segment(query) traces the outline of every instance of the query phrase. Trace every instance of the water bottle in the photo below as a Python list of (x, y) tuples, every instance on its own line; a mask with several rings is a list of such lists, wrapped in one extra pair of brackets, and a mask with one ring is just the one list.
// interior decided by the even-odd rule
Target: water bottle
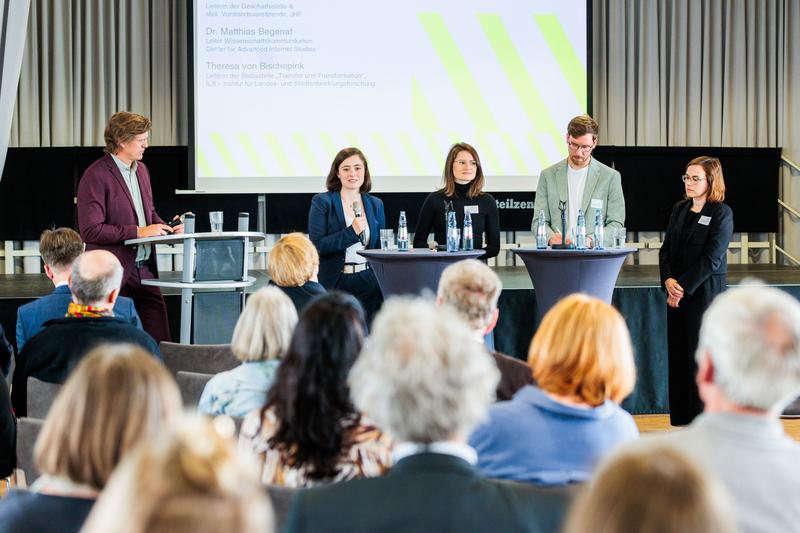
[(578, 209), (578, 213), (576, 229), (576, 248), (579, 250), (586, 250), (586, 229), (585, 216), (582, 209)]
[(596, 250), (600, 250), (604, 249), (604, 228), (602, 214), (600, 209), (595, 209), (595, 218), (594, 241), (594, 247)]
[(462, 250), (469, 251), (473, 250), (473, 230), (471, 217), (471, 213), (465, 213), (463, 228), (463, 245)]
[(536, 245), (537, 249), (547, 249), (547, 231), (544, 210), (540, 210), (538, 217), (537, 229), (536, 234)]
[(455, 211), (447, 211), (447, 252), (457, 252), (459, 249), (459, 244), (458, 231)]
[(398, 233), (397, 247), (399, 252), (408, 251), (409, 249), (409, 244), (407, 224), (406, 216), (405, 211), (401, 211), (399, 216)]

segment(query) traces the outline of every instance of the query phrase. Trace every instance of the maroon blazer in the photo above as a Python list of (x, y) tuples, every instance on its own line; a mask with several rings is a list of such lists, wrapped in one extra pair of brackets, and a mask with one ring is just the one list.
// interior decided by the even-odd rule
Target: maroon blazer
[[(87, 168), (79, 183), (77, 197), (77, 215), (80, 234), (86, 245), (87, 250), (96, 249), (106, 249), (118, 258), (124, 269), (122, 287), (126, 283), (133, 270), (137, 253), (137, 247), (123, 245), (124, 240), (136, 239), (138, 223), (132, 197), (121, 173), (112, 157), (107, 153)], [(136, 171), (147, 225), (164, 222), (155, 212), (148, 168), (139, 160)], [(158, 277), (155, 250), (152, 246), (148, 263), (151, 271)]]

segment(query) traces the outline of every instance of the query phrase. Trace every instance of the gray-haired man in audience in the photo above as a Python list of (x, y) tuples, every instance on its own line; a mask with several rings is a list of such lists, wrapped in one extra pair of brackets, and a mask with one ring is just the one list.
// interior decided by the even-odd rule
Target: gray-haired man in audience
[(722, 480), (732, 496), (739, 526), (744, 533), (798, 531), (800, 522), (800, 445), (785, 434), (778, 418), (783, 407), (800, 393), (800, 303), (784, 291), (755, 284), (746, 284), (727, 291), (716, 298), (703, 317), (697, 353), (698, 366), (697, 383), (706, 409), (687, 429), (660, 437), (699, 461)]
[(481, 478), (474, 466), (477, 459), (475, 451), (465, 443), (468, 434), (484, 416), (493, 398), (499, 374), (482, 345), (475, 341), (469, 326), (449, 306), (438, 307), (424, 300), (389, 299), (376, 317), (371, 335), (348, 377), (355, 406), (395, 438), (394, 467), (383, 477), (359, 479), (307, 490), (297, 495), (289, 517), (288, 530), (292, 532), (325, 531), (329, 533), (363, 531), (462, 531), (493, 533), (503, 531), (557, 531), (564, 511), (563, 495), (533, 487)]
[[(470, 259), (457, 262), (447, 267), (443, 272), (438, 285), (437, 303), (451, 306), (469, 323), (473, 330), (475, 341), (483, 345), (485, 336), (492, 332), (498, 320), (499, 312), (497, 305), (502, 287), (501, 279), (487, 265), (475, 259)], [(502, 401), (511, 399), (516, 391), (528, 384), (533, 384), (532, 370), (525, 362), (494, 351), (491, 354), (501, 374), (501, 378), (496, 390), (497, 400)]]
[(82, 357), (98, 344), (109, 343), (130, 343), (139, 345), (160, 358), (159, 346), (147, 333), (133, 326), (130, 320), (114, 316), (113, 308), (120, 290), (123, 269), (119, 261), (111, 252), (103, 250), (93, 250), (78, 256), (72, 264), (69, 285), (72, 296), (66, 317), (50, 320), (44, 324), (44, 329), (29, 340), (17, 358), (17, 366), (14, 373), (11, 397), (14, 410), (18, 416), (26, 415), (27, 377), (33, 377), (49, 383), (63, 383)]

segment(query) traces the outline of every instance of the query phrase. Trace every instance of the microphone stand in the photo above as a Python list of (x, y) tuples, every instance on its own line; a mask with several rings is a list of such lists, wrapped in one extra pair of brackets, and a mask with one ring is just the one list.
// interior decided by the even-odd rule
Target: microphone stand
[(566, 213), (567, 205), (566, 201), (560, 200), (558, 208), (559, 208), (561, 214), (561, 218), (562, 240), (561, 244), (555, 244), (550, 247), (553, 249), (575, 249), (575, 244), (573, 243), (567, 244), (566, 239)]

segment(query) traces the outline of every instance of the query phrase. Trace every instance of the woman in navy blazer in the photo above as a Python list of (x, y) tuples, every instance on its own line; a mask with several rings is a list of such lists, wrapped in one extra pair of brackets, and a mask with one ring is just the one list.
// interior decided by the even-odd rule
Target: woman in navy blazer
[(682, 178), (685, 188), (685, 198), (674, 205), (659, 256), (661, 282), (667, 293), (669, 385), (670, 419), (673, 426), (689, 424), (704, 409), (695, 381), (697, 369), (695, 357), (702, 315), (716, 295), (725, 290), (727, 266), (726, 254), (733, 230), (733, 211), (724, 203), (725, 187), (720, 160), (710, 157), (699, 157), (690, 161)]
[(328, 290), (337, 289), (353, 294), (363, 304), (369, 323), (383, 301), (375, 275), (364, 258), (356, 253), (361, 249), (378, 247), (380, 230), (385, 228), (385, 218), (382, 200), (367, 193), (371, 190), (371, 181), (366, 158), (358, 148), (343, 148), (334, 158), (326, 182), (327, 192), (317, 194), (312, 199), (308, 222), (309, 237), (316, 247), (320, 257), (318, 281)]

